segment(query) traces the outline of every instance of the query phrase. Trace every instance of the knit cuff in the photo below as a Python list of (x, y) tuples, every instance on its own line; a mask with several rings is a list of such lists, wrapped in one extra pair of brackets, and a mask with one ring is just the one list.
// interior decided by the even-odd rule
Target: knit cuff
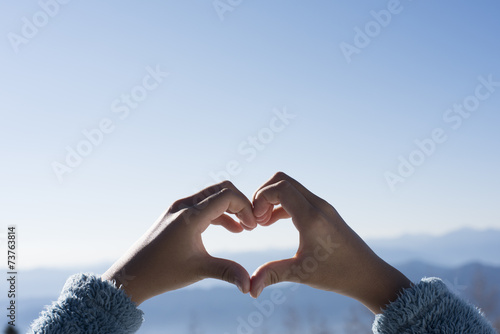
[(113, 283), (91, 274), (78, 274), (70, 277), (67, 281), (58, 300), (41, 314), (40, 318), (33, 323), (31, 333), (135, 333), (141, 325), (143, 320), (143, 314), (123, 291), (116, 288)]
[(403, 291), (397, 300), (388, 305), (384, 313), (376, 316), (373, 326), (373, 332), (386, 334), (393, 333), (488, 333), (496, 333), (481, 311), (451, 292), (439, 278), (423, 278), (421, 282)]

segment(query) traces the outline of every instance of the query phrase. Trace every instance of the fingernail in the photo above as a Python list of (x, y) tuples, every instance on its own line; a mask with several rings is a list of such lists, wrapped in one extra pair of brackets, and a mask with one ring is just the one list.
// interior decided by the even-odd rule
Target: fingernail
[(265, 218), (265, 213), (264, 215), (257, 217), (256, 216), (256, 221), (260, 222), (265, 220), (266, 216)]
[(235, 284), (242, 293), (244, 293), (243, 290), (241, 282), (239, 280), (235, 280), (234, 284)]
[(249, 231), (253, 230), (253, 228), (251, 227), (246, 226), (248, 225), (241, 224), (241, 226), (242, 226), (244, 230)]
[(262, 286), (260, 287), (259, 287), (257, 291), (255, 299), (256, 298), (258, 298), (262, 292), (264, 287)]
[(262, 217), (266, 215), (265, 214), (267, 213), (267, 210), (261, 213), (257, 214), (256, 212), (258, 209), (262, 209), (260, 208), (254, 208), (253, 213), (254, 215), (257, 219)]

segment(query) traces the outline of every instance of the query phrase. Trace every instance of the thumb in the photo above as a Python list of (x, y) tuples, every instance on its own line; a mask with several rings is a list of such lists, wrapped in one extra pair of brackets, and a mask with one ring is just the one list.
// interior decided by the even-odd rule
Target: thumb
[(260, 295), (264, 288), (270, 285), (282, 282), (289, 281), (293, 282), (293, 276), (289, 274), (291, 274), (291, 269), (294, 263), (295, 263), (295, 259), (290, 258), (290, 259), (281, 260), (277, 261), (269, 262), (263, 265), (256, 270), (252, 276), (251, 281), (251, 286), (250, 293), (252, 297), (256, 298)]
[(222, 280), (236, 285), (242, 293), (248, 293), (250, 290), (250, 278), (248, 272), (239, 264), (233, 261), (225, 259), (212, 257), (211, 256), (203, 263), (203, 276), (206, 278), (212, 278)]

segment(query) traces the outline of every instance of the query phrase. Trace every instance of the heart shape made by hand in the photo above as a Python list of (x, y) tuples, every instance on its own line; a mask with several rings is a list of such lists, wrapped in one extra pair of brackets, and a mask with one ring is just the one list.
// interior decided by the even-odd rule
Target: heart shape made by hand
[[(244, 268), (237, 263), (224, 259), (219, 259), (214, 263), (215, 267), (220, 266), (224, 268), (220, 275), (210, 275), (236, 284), (244, 292), (250, 291), (253, 297), (258, 297), (265, 286), (285, 281), (304, 283), (315, 287), (324, 288), (330, 284), (325, 277), (330, 277), (331, 271), (327, 262), (332, 260), (335, 250), (340, 245), (333, 236), (338, 230), (332, 223), (344, 222), (333, 208), (328, 203), (311, 193), (298, 182), (283, 173), (278, 173), (261, 186), (254, 194), (251, 207), (252, 215), (248, 211), (248, 206), (228, 207), (224, 212), (235, 214), (240, 220), (239, 224), (224, 213), (212, 220), (212, 224), (221, 225), (231, 232), (240, 232), (244, 230), (252, 230), (258, 226), (269, 226), (282, 219), (291, 218), (300, 235), (298, 249), (294, 257), (270, 262), (262, 265), (256, 270), (250, 279), (250, 290), (245, 285)], [(210, 188), (190, 199), (197, 204), (191, 205), (198, 210), (188, 211), (188, 215), (198, 214), (204, 210), (210, 202), (206, 200), (217, 193), (232, 192), (239, 199), (234, 202), (247, 200), (241, 192), (231, 183), (227, 181)], [(184, 207), (189, 207), (184, 199), (179, 204)]]
[[(375, 300), (378, 295), (386, 296), (393, 291), (390, 285), (382, 283), (389, 275), (399, 279), (402, 275), (379, 258), (345, 222), (330, 204), (311, 192), (298, 182), (280, 171), (258, 188), (251, 201), (230, 182), (226, 181), (175, 202), (131, 249), (104, 274), (104, 278), (116, 281), (117, 285), (122, 285), (133, 301), (139, 304), (153, 296), (189, 285), (205, 278), (216, 278), (235, 284), (244, 293), (249, 293), (256, 299), (266, 286), (286, 281), (306, 284), (319, 289), (337, 292), (361, 300), (366, 296), (371, 299), (364, 303), (369, 307), (380, 305), (381, 300)], [(260, 266), (251, 277), (241, 265), (231, 260), (213, 257), (206, 250), (201, 235), (211, 224), (220, 225), (232, 232), (252, 230), (258, 226), (268, 226), (284, 218), (290, 218), (299, 233), (299, 243), (297, 251), (293, 257), (269, 262)], [(371, 293), (373, 282), (379, 280), (377, 294)], [(135, 279), (123, 281), (122, 271)], [(235, 220), (228, 214), (235, 214), (239, 221)]]

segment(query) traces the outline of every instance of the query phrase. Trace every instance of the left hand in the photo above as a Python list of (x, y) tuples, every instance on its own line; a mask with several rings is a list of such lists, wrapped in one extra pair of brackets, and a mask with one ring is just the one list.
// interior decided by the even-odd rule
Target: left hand
[[(184, 287), (206, 278), (215, 278), (235, 284), (244, 293), (248, 293), (250, 289), (250, 278), (248, 273), (241, 265), (229, 260), (217, 258), (210, 256), (203, 245), (201, 234), (207, 229), (210, 224), (221, 225), (228, 230), (235, 233), (241, 232), (245, 229), (250, 230), (257, 226), (250, 201), (230, 181), (225, 181), (189, 197), (176, 201), (158, 220), (131, 248), (127, 253), (102, 275), (103, 279), (112, 280), (116, 282), (117, 287), (121, 287), (137, 305), (154, 296)], [(236, 222), (226, 213), (235, 214), (241, 222)]]

